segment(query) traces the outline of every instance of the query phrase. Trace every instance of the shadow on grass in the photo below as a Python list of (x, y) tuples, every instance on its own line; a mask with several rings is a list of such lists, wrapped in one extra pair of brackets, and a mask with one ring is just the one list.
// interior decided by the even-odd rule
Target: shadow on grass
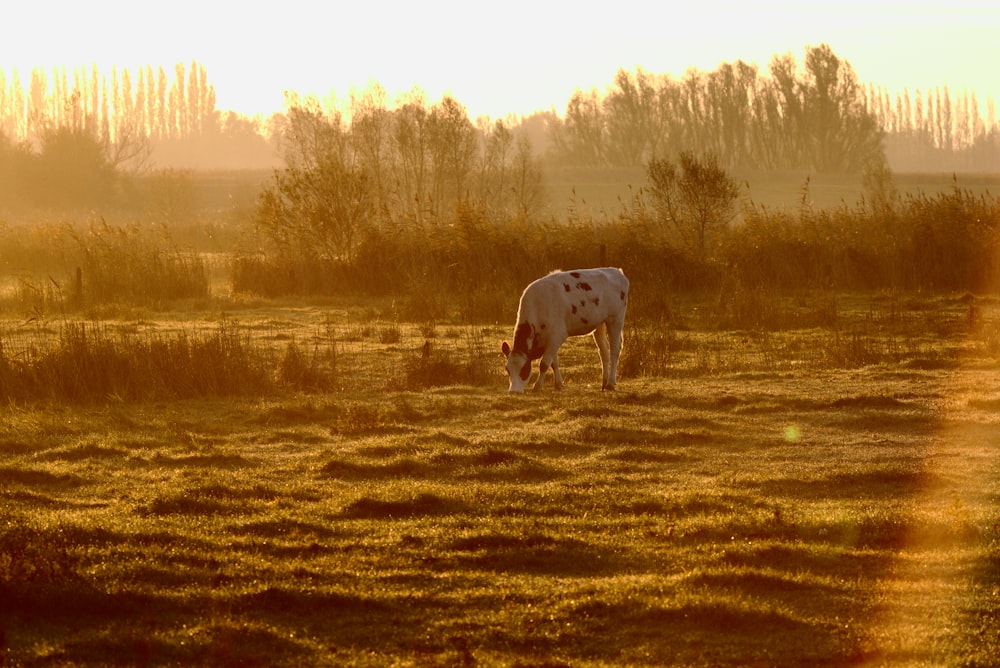
[(187, 468), (226, 469), (254, 468), (259, 466), (259, 462), (237, 455), (209, 454), (179, 456), (175, 457), (159, 454), (151, 461), (160, 466)]
[(231, 530), (233, 534), (268, 539), (280, 538), (285, 540), (302, 542), (326, 540), (339, 536), (341, 532), (321, 524), (306, 522), (286, 518), (277, 520), (268, 520), (249, 522)]
[[(972, 601), (962, 609), (959, 628), (961, 634), (966, 636), (955, 645), (967, 648), (968, 656), (961, 657), (961, 662), (966, 665), (990, 665), (1000, 654), (1000, 598), (997, 594), (1000, 590), (1000, 523), (994, 523), (994, 537), (990, 544), (990, 548), (975, 564), (970, 578)], [(1000, 518), (994, 518), (995, 522)]]
[[(266, 619), (267, 624), (252, 624), (221, 609), (217, 610), (219, 619), (206, 629), (199, 626), (207, 609), (219, 608), (220, 602), (129, 592), (106, 592), (79, 581), (9, 592), (0, 588), (0, 629), (6, 637), (6, 656), (0, 655), (13, 665), (92, 665), (117, 666), (162, 665), (265, 666), (307, 662), (312, 649), (293, 640), (287, 629), (274, 626), (273, 617), (282, 613), (260, 606), (254, 616)], [(53, 639), (65, 633), (66, 637), (55, 654), (38, 654), (38, 648), (51, 644)], [(21, 629), (31, 629), (45, 637), (33, 637)], [(240, 610), (244, 603), (237, 601), (231, 606)]]
[(806, 499), (827, 498), (831, 499), (884, 498), (896, 499), (912, 495), (923, 489), (931, 489), (942, 484), (939, 476), (916, 467), (922, 465), (920, 461), (914, 460), (912, 469), (900, 464), (876, 470), (871, 470), (855, 473), (839, 473), (812, 479), (792, 478), (777, 478), (749, 484), (767, 498), (790, 497)]
[(805, 572), (820, 578), (846, 578), (855, 580), (870, 577), (874, 574), (886, 572), (894, 562), (894, 557), (889, 553), (854, 549), (848, 546), (839, 546), (823, 544), (772, 542), (760, 542), (729, 548), (720, 558), (720, 563), (730, 567), (769, 569), (792, 573)]
[(611, 575), (622, 572), (629, 566), (627, 559), (616, 552), (573, 538), (552, 537), (542, 533), (531, 533), (524, 535), (492, 532), (469, 536), (452, 541), (445, 546), (450, 555), (440, 562), (449, 568), (456, 568), (468, 570), (570, 577), (591, 577)]
[(17, 485), (29, 488), (43, 487), (48, 488), (74, 488), (85, 484), (85, 479), (72, 474), (53, 474), (45, 471), (23, 468), (5, 467), (0, 469), (0, 483), (4, 486)]
[(104, 461), (110, 459), (128, 456), (128, 452), (123, 449), (89, 443), (72, 447), (47, 452), (38, 459), (49, 461), (67, 461), (72, 462), (90, 460)]
[[(51, 530), (33, 527), (11, 515), (0, 523), (0, 554), (12, 557), (0, 560), (0, 661), (10, 665), (201, 665), (224, 666), (307, 665), (315, 659), (316, 645), (300, 641), (304, 631), (321, 636), (325, 645), (365, 649), (385, 645), (420, 646), (416, 635), (422, 615), (411, 606), (373, 600), (353, 593), (289, 589), (274, 586), (252, 593), (224, 589), (225, 581), (211, 581), (211, 573), (218, 570), (217, 554), (200, 543), (178, 545), (177, 537), (166, 534), (129, 535), (70, 526)], [(130, 568), (130, 577), (109, 589), (93, 578), (79, 552), (128, 544), (131, 549), (142, 548), (150, 560), (150, 565)], [(254, 526), (250, 533), (315, 533), (323, 529), (295, 522), (283, 528)], [(215, 589), (212, 594), (180, 595), (194, 584)]]
[(398, 500), (383, 500), (364, 496), (350, 503), (337, 516), (343, 519), (387, 520), (462, 514), (470, 509), (464, 502), (428, 493), (424, 493), (408, 499)]
[(340, 459), (330, 460), (320, 470), (320, 475), (327, 478), (352, 481), (409, 478), (429, 479), (436, 480), (445, 477), (453, 478), (457, 477), (481, 481), (535, 482), (552, 480), (564, 475), (557, 469), (539, 462), (535, 459), (506, 449), (491, 448), (485, 451), (470, 453), (438, 453), (426, 460), (404, 457), (387, 462), (361, 463)]
[(706, 600), (690, 597), (674, 605), (640, 600), (622, 602), (588, 601), (570, 607), (558, 621), (573, 629), (560, 645), (572, 649), (573, 655), (581, 659), (650, 665), (727, 665), (735, 647), (743, 659), (766, 665), (786, 665), (789, 659), (799, 665), (827, 664), (851, 654), (853, 650), (849, 643), (842, 644), (812, 624), (779, 609), (716, 598)]
[(286, 498), (297, 502), (318, 500), (315, 496), (301, 493), (287, 494), (263, 485), (256, 485), (252, 487), (236, 487), (219, 484), (212, 484), (188, 488), (180, 493), (165, 495), (155, 499), (139, 509), (139, 514), (151, 516), (184, 515), (239, 515), (254, 513), (259, 508), (255, 504), (271, 503)]

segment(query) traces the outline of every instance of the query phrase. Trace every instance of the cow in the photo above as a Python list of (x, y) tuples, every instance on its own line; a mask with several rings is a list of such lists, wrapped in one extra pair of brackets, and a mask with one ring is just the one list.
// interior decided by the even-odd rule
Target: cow
[(617, 369), (622, 346), (622, 334), (629, 293), (629, 281), (620, 269), (610, 267), (553, 272), (530, 283), (521, 294), (512, 346), (506, 340), (501, 343), (501, 350), (506, 359), (506, 370), (509, 376), (509, 393), (523, 393), (530, 377), (533, 360), (540, 359), (540, 371), (533, 389), (542, 390), (547, 370), (552, 369), (556, 390), (561, 389), (563, 383), (558, 362), (558, 349), (569, 336), (580, 336), (592, 333), (599, 350), (603, 369), (602, 390), (615, 390)]

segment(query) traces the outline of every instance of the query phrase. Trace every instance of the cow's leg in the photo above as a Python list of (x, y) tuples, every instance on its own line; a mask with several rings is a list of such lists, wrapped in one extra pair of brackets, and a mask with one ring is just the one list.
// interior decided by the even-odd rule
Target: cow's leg
[(612, 359), (607, 326), (604, 321), (593, 331), (593, 336), (599, 350), (602, 363), (602, 389), (608, 389), (609, 380), (612, 384), (612, 390), (614, 379), (611, 369), (611, 363)]
[(547, 351), (543, 355), (540, 361), (539, 371), (539, 375), (534, 386), (534, 390), (542, 390), (544, 386), (544, 380), (548, 370), (553, 366), (549, 353)]
[(533, 388), (539, 390), (543, 389), (546, 372), (551, 368), (555, 377), (555, 385), (556, 389), (561, 389), (562, 385), (562, 378), (558, 366), (558, 346), (550, 345), (550, 347), (544, 352), (540, 361), (540, 369), (539, 376)]
[(610, 378), (604, 389), (610, 390), (614, 390), (616, 386), (617, 371), (623, 344), (623, 337), (622, 337), (624, 322), (623, 317), (614, 321), (610, 321), (607, 326), (610, 343)]

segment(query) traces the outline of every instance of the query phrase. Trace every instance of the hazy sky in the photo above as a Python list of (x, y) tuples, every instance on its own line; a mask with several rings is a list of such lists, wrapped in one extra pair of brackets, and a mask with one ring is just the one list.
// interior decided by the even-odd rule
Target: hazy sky
[(830, 44), (836, 54), (853, 65), (861, 81), (884, 85), (892, 91), (948, 85), (955, 92), (967, 87), (1000, 103), (1000, 5), (997, 0), (956, 0), (952, 2), (838, 0), (820, 8), (809, 2), (641, 2), (626, 0), (603, 4), (541, 0), (496, 2), (440, 1), (325, 2), (294, 0), (260, 3), (175, 0), (166, 3), (37, 0), (12, 3), (1, 11), (0, 67), (9, 77), (15, 67), (24, 78), (32, 67), (87, 66), (134, 68), (143, 65), (163, 66), (170, 74), (174, 63), (199, 61), (217, 90), (217, 107), (247, 114), (280, 112), (286, 89), (346, 102), (350, 93), (377, 81), (388, 91), (390, 100), (417, 86), (434, 102), (447, 92), (467, 107), (471, 116), (521, 114), (554, 107), (561, 114), (573, 90), (608, 87), (619, 67), (681, 76), (690, 67), (706, 70), (740, 59), (765, 69), (772, 55), (791, 52), (801, 64), (806, 45)]

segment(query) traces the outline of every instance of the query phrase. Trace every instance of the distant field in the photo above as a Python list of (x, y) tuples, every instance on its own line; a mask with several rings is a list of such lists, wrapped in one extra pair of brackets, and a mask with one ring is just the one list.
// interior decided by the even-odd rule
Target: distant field
[[(351, 310), (333, 305), (267, 305), (227, 314), (255, 343), (281, 351), (293, 342), (339, 373), (340, 385), (330, 391), (168, 401), (13, 404), (0, 411), (0, 663), (12, 665), (575, 665), (990, 665), (1000, 653), (1000, 388), (1000, 307), (993, 300), (899, 295), (838, 296), (836, 324), (826, 328), (718, 332), (701, 326), (700, 303), (677, 303), (682, 328), (662, 332), (637, 325), (625, 333), (634, 355), (616, 393), (600, 393), (600, 367), (591, 340), (572, 340), (561, 357), (566, 389), (509, 397), (495, 346), (508, 326), (430, 325), (386, 320), (378, 307)], [(106, 325), (149, 336), (212, 329), (218, 315), (177, 313)], [(481, 356), (486, 370), (474, 383), (437, 385), (437, 361)], [(58, 329), (7, 323), (4, 335), (53, 337)], [(813, 308), (806, 294), (787, 307)], [(640, 365), (639, 350), (657, 365)]]
[[(539, 215), (543, 218), (563, 219), (571, 214), (600, 219), (617, 215), (646, 182), (645, 170), (641, 168), (547, 168), (544, 173), (545, 204)], [(796, 208), (801, 200), (803, 186), (809, 178), (809, 199), (815, 207), (834, 207), (846, 202), (849, 206), (858, 203), (863, 193), (860, 176), (782, 172), (778, 173), (735, 173), (731, 175), (742, 185), (741, 195), (766, 206)], [(198, 171), (190, 173), (190, 190), (186, 190), (190, 211), (201, 211), (201, 218), (212, 218), (217, 223), (245, 223), (251, 216), (258, 192), (273, 174), (268, 170)], [(894, 174), (896, 186), (903, 193), (924, 193), (931, 195), (950, 190), (955, 182), (951, 173), (932, 174)], [(959, 187), (978, 193), (990, 192), (994, 197), (1000, 195), (1000, 175), (958, 174), (957, 181)], [(206, 250), (225, 251), (234, 241), (224, 235), (211, 242), (199, 242)]]
[[(645, 171), (640, 168), (622, 169), (606, 168), (567, 168), (546, 171), (549, 205), (557, 212), (564, 213), (574, 203), (578, 213), (599, 217), (602, 212), (617, 214), (621, 208), (621, 202), (625, 202), (646, 183)], [(806, 173), (780, 172), (767, 174), (753, 173), (734, 173), (733, 177), (743, 186), (742, 194), (765, 206), (796, 208), (801, 200), (803, 186), (809, 178), (809, 199), (816, 208), (833, 207), (846, 203), (852, 205), (860, 201), (863, 191), (860, 175), (822, 175)], [(952, 174), (903, 174), (894, 175), (896, 186), (902, 193), (925, 193), (929, 195), (950, 190), (954, 183)], [(989, 192), (995, 197), (1000, 195), (1000, 175), (958, 174), (957, 181), (959, 187), (978, 193)]]

